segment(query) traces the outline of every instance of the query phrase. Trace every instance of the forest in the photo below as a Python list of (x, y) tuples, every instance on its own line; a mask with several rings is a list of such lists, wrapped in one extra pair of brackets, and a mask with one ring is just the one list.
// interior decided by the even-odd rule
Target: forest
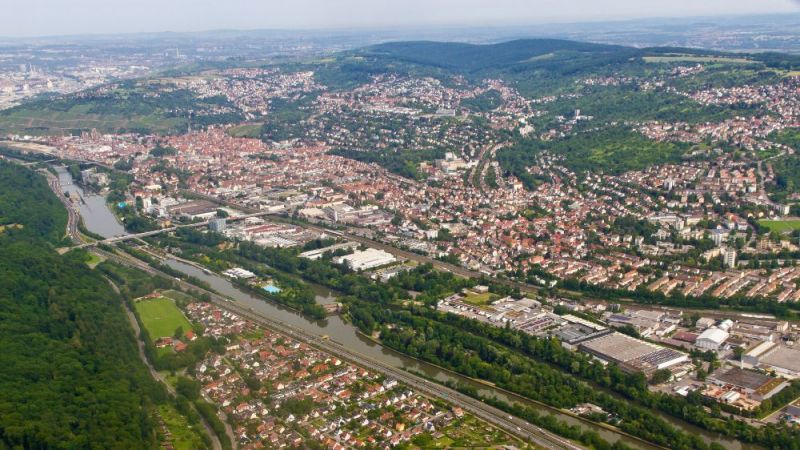
[(66, 212), (41, 176), (30, 170), (2, 162), (0, 166), (0, 209), (5, 223), (19, 224), (0, 233), (0, 332), (0, 393), (0, 448), (157, 448), (158, 443), (152, 411), (153, 405), (167, 401), (165, 390), (153, 380), (138, 356), (135, 339), (121, 306), (121, 300), (104, 278), (85, 264), (87, 257), (86, 252), (72, 251), (60, 256), (52, 246), (61, 244), (66, 223)]

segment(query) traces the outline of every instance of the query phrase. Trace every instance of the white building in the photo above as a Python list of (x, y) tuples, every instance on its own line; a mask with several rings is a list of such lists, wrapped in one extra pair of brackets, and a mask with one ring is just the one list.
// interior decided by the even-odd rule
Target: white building
[(382, 250), (368, 248), (366, 250), (343, 256), (334, 258), (334, 262), (338, 264), (344, 264), (354, 270), (366, 270), (378, 267), (392, 263), (396, 261), (396, 258), (391, 254)]
[(706, 350), (718, 350), (730, 336), (728, 332), (718, 328), (713, 327), (707, 329), (699, 335), (695, 343), (698, 348)]
[(736, 266), (736, 251), (733, 249), (729, 249), (725, 251), (723, 256), (724, 260), (724, 265), (729, 268), (735, 268)]

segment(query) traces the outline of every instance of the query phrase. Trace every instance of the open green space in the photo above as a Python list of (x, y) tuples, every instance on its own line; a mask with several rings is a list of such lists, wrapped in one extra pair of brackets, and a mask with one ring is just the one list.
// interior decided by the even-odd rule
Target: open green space
[(181, 415), (171, 404), (163, 404), (158, 407), (159, 414), (170, 435), (165, 440), (173, 445), (174, 450), (191, 450), (195, 449), (206, 448), (205, 444), (199, 433), (201, 432), (188, 422), (185, 416)]
[(470, 292), (464, 299), (465, 302), (477, 306), (486, 305), (492, 300), (493, 294), (488, 292), (479, 294)]
[(790, 219), (786, 220), (760, 220), (759, 223), (760, 225), (769, 229), (774, 232), (782, 233), (789, 232), (800, 229), (800, 219)]
[(163, 337), (172, 337), (179, 326), (185, 331), (191, 330), (191, 325), (177, 306), (173, 300), (165, 297), (160, 297), (156, 298), (136, 301), (135, 306), (145, 328), (153, 340)]
[(227, 134), (233, 137), (244, 138), (258, 138), (261, 136), (261, 132), (263, 124), (245, 124), (232, 127), (227, 130)]

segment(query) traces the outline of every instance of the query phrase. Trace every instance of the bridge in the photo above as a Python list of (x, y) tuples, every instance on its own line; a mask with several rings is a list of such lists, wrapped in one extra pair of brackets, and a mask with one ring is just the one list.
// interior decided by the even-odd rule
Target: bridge
[[(207, 226), (212, 220), (197, 222), (173, 226), (150, 231), (133, 234), (129, 234), (111, 237), (106, 239), (87, 242), (71, 247), (72, 248), (83, 248), (95, 246), (99, 244), (112, 244), (125, 241), (138, 239), (170, 232), (183, 228), (197, 228)], [(272, 214), (272, 213), (261, 211), (263, 212), (252, 213), (243, 215), (227, 217), (226, 220), (230, 222), (242, 220), (249, 218), (263, 216)]]

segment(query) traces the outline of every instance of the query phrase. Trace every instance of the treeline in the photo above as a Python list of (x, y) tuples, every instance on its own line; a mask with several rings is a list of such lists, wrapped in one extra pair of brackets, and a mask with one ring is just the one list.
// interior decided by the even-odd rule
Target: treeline
[(646, 379), (642, 373), (626, 374), (614, 365), (604, 366), (586, 355), (564, 349), (556, 339), (538, 338), (510, 329), (497, 327), (450, 314), (439, 313), (428, 308), (413, 307), (409, 310), (396, 310), (360, 302), (349, 304), (350, 311), (361, 310), (358, 315), (370, 317), (379, 331), (382, 343), (394, 349), (472, 377), (483, 379), (516, 393), (557, 407), (566, 408), (585, 402), (597, 404), (622, 420), (617, 426), (630, 434), (669, 448), (719, 448), (705, 443), (700, 437), (684, 433), (654, 413), (654, 409), (716, 433), (769, 448), (800, 449), (800, 432), (775, 424), (757, 428), (742, 421), (723, 417), (718, 405), (695, 392), (687, 398), (649, 391)]
[[(219, 250), (216, 246), (224, 241), (224, 237), (216, 233), (204, 233), (188, 228), (181, 228), (177, 233), (180, 239), (160, 237), (159, 242), (180, 247), (183, 251), (183, 257), (193, 260), (213, 270), (222, 271), (234, 266), (241, 267), (254, 273), (261, 278), (273, 278), (281, 287), (281, 291), (277, 293), (270, 293), (243, 280), (235, 280), (231, 281), (241, 289), (294, 309), (313, 319), (322, 319), (327, 316), (324, 308), (316, 303), (315, 294), (310, 286), (266, 265), (256, 263), (261, 261), (256, 258), (246, 258), (242, 253), (248, 254), (248, 249), (228, 250)], [(160, 267), (164, 265), (155, 261)], [(241, 245), (252, 245), (245, 243)]]
[(120, 305), (120, 299), (102, 275), (86, 267), (86, 252), (74, 251), (61, 256), (52, 249), (52, 244), (60, 242), (66, 222), (65, 210), (57, 208), (58, 200), (49, 190), (44, 180), (28, 169), (0, 162), (0, 200), (3, 206), (3, 216), (23, 226), (17, 231), (0, 233), (0, 368), (0, 448), (157, 448), (159, 444), (152, 417), (153, 405), (167, 401), (166, 391), (152, 379), (139, 358), (134, 336)]
[(638, 133), (618, 127), (612, 127), (594, 131), (575, 133), (566, 137), (545, 141), (537, 139), (520, 139), (512, 146), (501, 149), (497, 154), (497, 158), (502, 168), (518, 177), (529, 188), (535, 187), (536, 181), (526, 169), (535, 164), (536, 156), (544, 151), (565, 158), (561, 164), (576, 172), (589, 171), (602, 171), (612, 173), (619, 173), (630, 170), (635, 170), (669, 162), (679, 162), (690, 145), (683, 143), (653, 141)]
[[(378, 283), (326, 260), (311, 261), (297, 257), (297, 250), (264, 248), (248, 243), (239, 243), (236, 255), (259, 262), (337, 290), (345, 295), (339, 299), (346, 303), (348, 317), (366, 334), (378, 333), (383, 344), (407, 354), (475, 378), (483, 379), (516, 393), (557, 407), (568, 408), (585, 401), (597, 404), (620, 419), (619, 427), (630, 434), (669, 448), (719, 448), (717, 444), (708, 445), (699, 437), (682, 432), (652, 411), (657, 410), (715, 433), (771, 448), (800, 449), (800, 434), (783, 426), (772, 425), (756, 428), (742, 421), (723, 417), (720, 406), (694, 392), (687, 398), (648, 391), (648, 381), (642, 373), (626, 374), (614, 365), (606, 367), (584, 354), (566, 350), (557, 339), (539, 338), (511, 329), (498, 327), (453, 315), (437, 312), (429, 306), (442, 296), (469, 286), (477, 281), (460, 279), (449, 273), (435, 271), (428, 265), (422, 265), (385, 283)], [(398, 301), (410, 298), (409, 290), (416, 290), (419, 302), (405, 307)]]
[(51, 191), (45, 178), (30, 170), (9, 162), (0, 160), (0, 214), (0, 235), (11, 237), (37, 238), (58, 246), (64, 242), (67, 220), (67, 213), (60, 201)]

